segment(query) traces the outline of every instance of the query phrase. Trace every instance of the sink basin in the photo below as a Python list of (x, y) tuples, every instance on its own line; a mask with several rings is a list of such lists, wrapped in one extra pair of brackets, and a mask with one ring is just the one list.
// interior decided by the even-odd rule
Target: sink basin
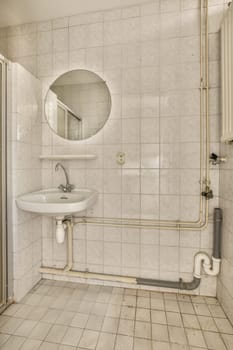
[(49, 216), (53, 216), (57, 218), (61, 218), (65, 216), (74, 214), (85, 210), (92, 206), (95, 202), (97, 200), (98, 192), (94, 190), (90, 189), (82, 189), (76, 188), (70, 192), (65, 193), (60, 190), (56, 188), (51, 188), (53, 189), (48, 189), (30, 193), (21, 196), (16, 199), (17, 205), (20, 209), (31, 212), (45, 215)]

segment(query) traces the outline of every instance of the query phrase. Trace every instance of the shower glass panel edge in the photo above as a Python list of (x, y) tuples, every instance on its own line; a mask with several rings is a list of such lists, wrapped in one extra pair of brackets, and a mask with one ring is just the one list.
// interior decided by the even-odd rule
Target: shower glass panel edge
[(0, 313), (5, 309), (8, 304), (9, 297), (8, 286), (8, 251), (7, 228), (7, 157), (6, 150), (7, 152), (6, 134), (7, 130), (6, 127), (7, 117), (6, 119), (7, 113), (7, 62), (4, 57), (0, 56), (0, 121), (0, 168), (0, 204), (1, 202), (0, 209)]

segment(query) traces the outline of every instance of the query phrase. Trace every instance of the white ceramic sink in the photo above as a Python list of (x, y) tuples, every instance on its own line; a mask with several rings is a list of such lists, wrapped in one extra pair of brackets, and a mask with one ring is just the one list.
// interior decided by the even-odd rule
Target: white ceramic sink
[(97, 191), (90, 189), (82, 189), (76, 188), (71, 191), (73, 192), (63, 192), (55, 187), (51, 189), (43, 190), (26, 194), (18, 197), (16, 201), (19, 208), (26, 211), (37, 213), (49, 216), (59, 217), (63, 217), (67, 215), (71, 215), (85, 210), (92, 206), (97, 199), (98, 194)]

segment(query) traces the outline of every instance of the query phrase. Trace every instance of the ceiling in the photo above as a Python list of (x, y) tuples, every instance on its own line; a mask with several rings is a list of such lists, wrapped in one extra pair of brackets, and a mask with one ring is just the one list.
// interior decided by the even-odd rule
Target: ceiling
[(86, 12), (104, 10), (118, 7), (144, 3), (148, 2), (148, 0), (0, 0), (0, 27), (15, 25), (37, 21), (42, 21)]

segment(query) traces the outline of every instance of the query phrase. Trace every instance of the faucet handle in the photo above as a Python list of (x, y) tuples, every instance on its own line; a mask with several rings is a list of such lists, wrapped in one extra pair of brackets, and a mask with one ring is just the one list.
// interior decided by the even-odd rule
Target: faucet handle
[(66, 188), (67, 193), (68, 192), (70, 192), (76, 187), (74, 185), (70, 184), (68, 184)]
[(64, 192), (67, 192), (67, 190), (65, 186), (61, 184), (58, 186), (58, 190), (59, 189)]

